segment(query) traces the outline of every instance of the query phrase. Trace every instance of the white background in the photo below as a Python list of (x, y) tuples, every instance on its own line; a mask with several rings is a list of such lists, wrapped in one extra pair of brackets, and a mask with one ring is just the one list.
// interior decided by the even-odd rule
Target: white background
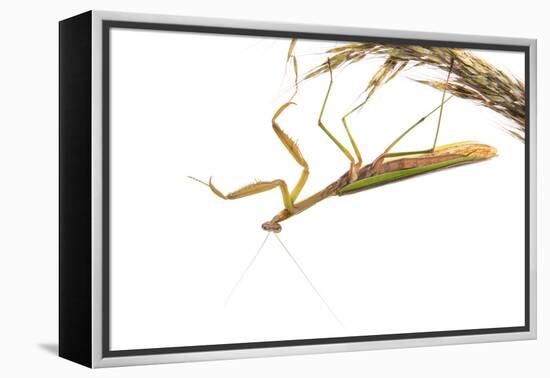
[[(283, 207), (279, 190), (226, 203), (186, 176), (213, 177), (224, 192), (251, 182), (255, 178), (263, 180), (283, 178), (292, 186), (301, 171), (273, 133), (270, 122), (274, 110), (290, 97), (294, 78), (291, 71), (283, 78), (289, 40), (167, 32), (113, 29), (111, 45), (111, 314), (112, 346), (113, 350), (225, 343), (519, 326), (524, 325), (524, 145), (497, 126), (509, 121), (469, 101), (454, 98), (445, 107), (438, 145), (473, 139), (498, 147), (498, 156), (490, 161), (440, 172), (355, 195), (329, 199), (284, 223), (280, 236), (342, 323), (331, 315), (274, 237), (270, 239), (226, 306), (225, 299), (266, 234), (259, 226)], [(370, 161), (406, 128), (441, 103), (441, 93), (408, 77), (433, 77), (434, 71), (418, 68), (404, 72), (376, 93), (363, 110), (347, 120), (366, 161)], [(287, 133), (296, 138), (310, 167), (310, 177), (299, 199), (323, 188), (346, 171), (350, 163), (316, 124), (329, 79), (325, 76), (304, 82), (294, 100), (297, 105), (287, 110), (278, 120)], [(339, 118), (354, 106), (360, 93), (384, 59), (369, 59), (337, 72), (324, 117), (325, 123), (344, 144), (350, 146)], [(295, 47), (300, 72), (306, 72), (325, 60), (319, 53), (335, 46), (334, 42), (300, 40)], [(404, 138), (394, 151), (419, 150), (431, 145), (437, 124), (437, 113)], [(474, 51), (523, 81), (524, 53)]]
[[(3, 51), (2, 68), (2, 99), (0, 151), (3, 182), (1, 189), (1, 223), (0, 246), (3, 258), (0, 278), (2, 285), (2, 333), (1, 354), (5, 376), (25, 376), (44, 373), (72, 377), (95, 374), (101, 376), (215, 376), (223, 374), (227, 376), (277, 376), (293, 374), (363, 376), (367, 374), (384, 377), (414, 376), (431, 377), (497, 376), (506, 377), (526, 376), (543, 377), (548, 375), (549, 368), (545, 358), (548, 348), (547, 303), (543, 298), (548, 281), (542, 243), (539, 244), (539, 340), (535, 341), (307, 356), (103, 370), (94, 373), (54, 356), (57, 329), (57, 21), (91, 8), (116, 10), (259, 19), (264, 20), (465, 33), (522, 36), (539, 38), (539, 67), (543, 67), (548, 56), (543, 46), (548, 37), (543, 10), (537, 1), (508, 4), (500, 2), (463, 2), (450, 10), (439, 2), (401, 2), (389, 8), (384, 4), (371, 4), (342, 1), (323, 4), (318, 2), (298, 4), (285, 0), (270, 4), (234, 1), (229, 3), (207, 1), (192, 3), (161, 1), (153, 3), (95, 1), (91, 2), (59, 2), (55, 4), (24, 2), (3, 9), (2, 34)], [(548, 157), (544, 148), (539, 148), (540, 194), (545, 181), (544, 162)], [(546, 76), (540, 69), (538, 104), (545, 104)], [(539, 147), (547, 138), (544, 130), (545, 110), (541, 107), (539, 114)], [(539, 243), (543, 239), (541, 222), (539, 224)], [(539, 196), (539, 209), (547, 206)]]

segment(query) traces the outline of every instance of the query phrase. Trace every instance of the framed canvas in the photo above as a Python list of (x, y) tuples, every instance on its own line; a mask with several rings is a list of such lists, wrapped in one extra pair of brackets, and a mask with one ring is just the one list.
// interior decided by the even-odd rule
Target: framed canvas
[(98, 367), (528, 339), (536, 338), (536, 40), (289, 24), (91, 11), (60, 22), (60, 328), (60, 356), (90, 367)]

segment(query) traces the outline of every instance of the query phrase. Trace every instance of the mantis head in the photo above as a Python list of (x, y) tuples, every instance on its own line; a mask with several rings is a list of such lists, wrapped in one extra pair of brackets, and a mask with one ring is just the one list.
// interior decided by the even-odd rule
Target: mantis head
[(262, 229), (266, 231), (271, 232), (277, 233), (281, 232), (282, 228), (282, 226), (278, 223), (275, 221), (269, 221), (262, 224)]

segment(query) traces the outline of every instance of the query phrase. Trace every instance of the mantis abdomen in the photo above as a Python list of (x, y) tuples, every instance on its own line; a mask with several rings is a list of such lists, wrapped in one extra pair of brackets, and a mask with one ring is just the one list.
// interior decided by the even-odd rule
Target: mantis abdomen
[(459, 165), (481, 161), (491, 158), (496, 156), (496, 149), (488, 145), (469, 142), (462, 142), (453, 144), (441, 146), (435, 149), (434, 152), (410, 155), (386, 161), (376, 169), (372, 169), (371, 165), (367, 166), (360, 170), (358, 179), (342, 188), (337, 194), (342, 195), (349, 194), (374, 187), (421, 174)]

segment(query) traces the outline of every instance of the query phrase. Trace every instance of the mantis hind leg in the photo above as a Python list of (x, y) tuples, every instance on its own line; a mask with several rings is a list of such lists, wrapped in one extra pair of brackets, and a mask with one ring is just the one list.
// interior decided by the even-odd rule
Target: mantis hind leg
[[(445, 98), (446, 94), (446, 86), (443, 92), (440, 105), (421, 118), (400, 135), (387, 147), (383, 153), (376, 158), (372, 164), (371, 171), (376, 171), (386, 158), (396, 157), (424, 153), (433, 153), (436, 149), (438, 136), (439, 134), (443, 110), (445, 103), (450, 100), (452, 96)], [(437, 111), (439, 109), (439, 113), (437, 127), (432, 147), (428, 149), (411, 151), (397, 152), (393, 153), (389, 151), (410, 132), (419, 125), (427, 118)], [(451, 61), (446, 83), (448, 84), (453, 67), (454, 61)]]

